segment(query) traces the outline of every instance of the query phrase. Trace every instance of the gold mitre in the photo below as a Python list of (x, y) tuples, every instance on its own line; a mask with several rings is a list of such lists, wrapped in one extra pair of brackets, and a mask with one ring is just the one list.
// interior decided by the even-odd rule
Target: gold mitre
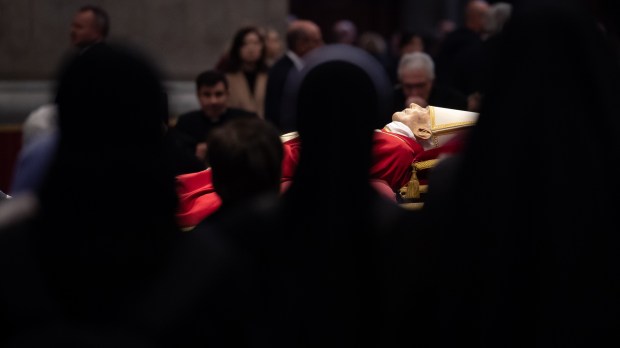
[(417, 140), (426, 150), (439, 147), (444, 144), (458, 133), (472, 126), (476, 123), (479, 114), (475, 112), (453, 109), (431, 106), (424, 108), (412, 102), (407, 108), (401, 111), (394, 113), (392, 117), (392, 121), (398, 121), (406, 125), (411, 129)]

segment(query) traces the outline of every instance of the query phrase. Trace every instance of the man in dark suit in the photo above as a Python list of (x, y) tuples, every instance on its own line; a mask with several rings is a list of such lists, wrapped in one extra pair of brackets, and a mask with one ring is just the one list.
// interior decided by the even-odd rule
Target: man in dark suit
[(287, 31), (286, 40), (288, 49), (284, 55), (271, 67), (268, 77), (265, 105), (265, 119), (269, 121), (282, 131), (282, 124), (281, 120), (282, 108), (282, 100), (284, 92), (284, 87), (291, 69), (301, 70), (303, 66), (302, 58), (309, 52), (315, 48), (323, 45), (322, 35), (319, 27), (314, 22), (307, 20), (295, 20), (290, 23)]
[(180, 115), (174, 128), (176, 138), (182, 144), (204, 162), (207, 148), (206, 140), (211, 130), (220, 126), (234, 119), (249, 117), (259, 117), (256, 113), (249, 112), (241, 109), (228, 107), (228, 99), (229, 95), (228, 82), (224, 74), (218, 71), (212, 70), (201, 73), (196, 79), (196, 90), (201, 109), (193, 111)]
[(109, 16), (105, 10), (100, 7), (91, 5), (87, 5), (80, 8), (75, 15), (71, 25), (70, 38), (72, 45), (83, 51), (91, 46), (104, 41), (109, 32), (110, 25)]
[(435, 59), (437, 66), (437, 81), (443, 85), (454, 89), (467, 96), (479, 90), (481, 82), (481, 72), (485, 67), (481, 65), (484, 58), (483, 47), (483, 37), (488, 16), (489, 8), (489, 4), (483, 0), (468, 1), (464, 9), (464, 22), (462, 26), (448, 34), (443, 42), (438, 49)]

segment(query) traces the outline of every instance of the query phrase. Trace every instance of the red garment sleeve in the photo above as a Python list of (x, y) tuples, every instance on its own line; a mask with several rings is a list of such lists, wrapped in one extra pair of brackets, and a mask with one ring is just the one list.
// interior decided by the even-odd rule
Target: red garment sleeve
[(411, 165), (415, 157), (420, 153), (424, 151), (422, 146), (412, 139), (402, 135), (389, 132), (382, 130), (374, 133), (373, 144), (373, 163), (371, 169), (370, 178), (384, 180), (390, 186), (392, 190), (397, 191), (409, 182), (412, 172)]
[(221, 206), (221, 200), (213, 188), (211, 168), (199, 172), (180, 175), (176, 177), (176, 188), (179, 199), (179, 208), (177, 212), (177, 221), (182, 228), (195, 226), (202, 220), (216, 211)]

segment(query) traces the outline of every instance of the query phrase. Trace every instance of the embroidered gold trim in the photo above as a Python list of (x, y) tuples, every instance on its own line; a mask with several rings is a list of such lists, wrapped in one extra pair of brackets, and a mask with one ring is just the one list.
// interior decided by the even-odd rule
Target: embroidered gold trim
[(458, 122), (442, 124), (441, 125), (433, 126), (433, 132), (442, 132), (448, 130), (457, 130), (466, 127), (470, 127), (474, 125), (476, 121), (464, 121), (462, 122)]
[(431, 168), (435, 166), (439, 160), (437, 159), (430, 159), (432, 160), (428, 160), (417, 162), (415, 162), (412, 164), (415, 170), (423, 170)]
[(468, 121), (448, 123), (440, 124), (436, 124), (436, 119), (435, 110), (433, 106), (428, 107), (431, 120), (431, 124), (432, 134), (430, 141), (432, 146), (435, 148), (439, 147), (439, 141), (438, 136), (448, 134), (448, 133), (457, 131), (463, 128), (475, 126), (476, 121)]
[(424, 203), (420, 202), (415, 202), (413, 203), (401, 203), (400, 206), (405, 209), (410, 210), (419, 210), (423, 208)]
[(432, 134), (430, 140), (430, 142), (433, 148), (437, 148), (439, 145), (439, 141), (437, 136), (434, 131), (436, 127), (435, 124), (436, 118), (435, 111), (433, 106), (428, 106), (431, 122), (431, 130)]

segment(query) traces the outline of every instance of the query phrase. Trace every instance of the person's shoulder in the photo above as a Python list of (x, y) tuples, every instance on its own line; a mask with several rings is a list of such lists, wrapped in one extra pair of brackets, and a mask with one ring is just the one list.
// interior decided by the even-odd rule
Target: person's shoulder
[(228, 119), (246, 117), (259, 117), (257, 113), (238, 108), (229, 107), (226, 112), (226, 116)]
[(293, 60), (287, 55), (285, 54), (277, 60), (271, 68), (272, 72), (274, 70), (285, 68), (287, 69), (293, 66), (294, 64)]
[(177, 117), (177, 125), (180, 121), (181, 123), (186, 122), (189, 120), (199, 119), (201, 117), (202, 111), (200, 110), (194, 110), (192, 111), (186, 112), (182, 114)]
[(196, 117), (196, 115), (200, 115), (201, 114), (201, 110), (193, 110), (191, 111), (185, 112), (178, 116), (179, 119), (185, 118), (189, 118)]

